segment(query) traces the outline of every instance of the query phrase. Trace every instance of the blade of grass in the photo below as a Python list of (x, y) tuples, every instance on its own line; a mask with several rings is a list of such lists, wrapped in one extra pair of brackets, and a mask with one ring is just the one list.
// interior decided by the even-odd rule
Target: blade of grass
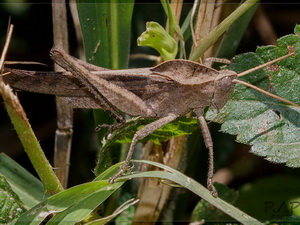
[(165, 171), (151, 171), (136, 173), (125, 176), (119, 179), (128, 179), (144, 177), (149, 177), (163, 179), (167, 179), (180, 185), (186, 188), (213, 205), (225, 213), (243, 224), (250, 225), (256, 224), (257, 225), (263, 225), (259, 221), (252, 217), (248, 215), (244, 212), (235, 207), (221, 199), (213, 197), (210, 192), (203, 186), (194, 180), (190, 178), (178, 171), (172, 168), (156, 162), (143, 160), (132, 160), (132, 162), (144, 163), (158, 167)]
[[(214, 198), (207, 189), (200, 184), (176, 170), (162, 164), (151, 161), (139, 160), (133, 160), (133, 162), (140, 163), (144, 163), (155, 166), (164, 170), (165, 171), (150, 171), (132, 174), (124, 176), (119, 179), (113, 184), (109, 184), (108, 179), (111, 175), (117, 171), (120, 163), (113, 166), (97, 177), (94, 181), (76, 186), (50, 197), (25, 213), (19, 218), (15, 224), (20, 224), (24, 225), (28, 224), (32, 225), (39, 224), (49, 215), (54, 213), (61, 212), (57, 214), (51, 219), (50, 224), (70, 224), (74, 224), (84, 218), (98, 205), (102, 203), (106, 198), (123, 185), (126, 180), (134, 178), (148, 177), (162, 179), (167, 179), (180, 185), (193, 192), (230, 216), (243, 224), (250, 225), (251, 224), (263, 225), (260, 222), (233, 206), (219, 198)], [(73, 214), (72, 221), (66, 219), (71, 215)], [(81, 207), (84, 202), (85, 207)]]
[(27, 208), (31, 208), (43, 200), (43, 199), (49, 196), (44, 192), (43, 188), (43, 184), (39, 180), (26, 170), (13, 160), (3, 153), (0, 153), (0, 172), (5, 178), (15, 193), (16, 193)]

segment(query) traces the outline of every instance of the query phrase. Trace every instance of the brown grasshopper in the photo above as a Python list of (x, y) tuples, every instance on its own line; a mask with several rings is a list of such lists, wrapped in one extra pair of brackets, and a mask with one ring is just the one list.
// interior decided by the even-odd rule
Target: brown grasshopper
[[(118, 173), (109, 180), (112, 183), (125, 172), (131, 159), (136, 142), (163, 126), (171, 122), (177, 118), (183, 116), (192, 111), (196, 114), (201, 126), (205, 144), (209, 151), (209, 168), (207, 182), (208, 188), (214, 196), (218, 195), (212, 183), (213, 171), (213, 142), (207, 124), (203, 115), (204, 109), (209, 106), (217, 110), (221, 109), (226, 103), (235, 86), (235, 83), (241, 83), (283, 101), (298, 107), (293, 103), (267, 92), (252, 85), (236, 79), (236, 78), (267, 66), (294, 54), (293, 52), (284, 56), (239, 74), (230, 70), (224, 70), (218, 71), (210, 67), (213, 62), (217, 62), (228, 63), (228, 60), (213, 58), (208, 59), (202, 64), (187, 60), (173, 60), (162, 63), (154, 67), (118, 70), (110, 70), (92, 65), (72, 57), (59, 49), (55, 47), (51, 50), (51, 56), (54, 61), (72, 74), (76, 79), (65, 73), (45, 73), (43, 77), (41, 72), (38, 77), (32, 74), (23, 79), (21, 84), (16, 80), (7, 75), (7, 81), (15, 87), (42, 93), (46, 93), (69, 97), (70, 103), (74, 107), (85, 108), (100, 108), (109, 110), (119, 123), (112, 125), (102, 124), (97, 127), (98, 130), (104, 127), (108, 127), (111, 131), (122, 125), (126, 121), (119, 112), (120, 111), (132, 116), (140, 116), (146, 118), (158, 118), (157, 120), (145, 126), (140, 130), (136, 132), (132, 140), (125, 162), (121, 167)], [(64, 87), (60, 86), (56, 81), (63, 78)], [(36, 88), (32, 88), (33, 83), (38, 84)], [(12, 71), (12, 73), (17, 73), (17, 71)], [(63, 74), (68, 76), (60, 76)]]
[[(93, 72), (87, 64), (78, 64), (79, 61), (68, 55), (61, 50), (54, 47), (51, 51), (51, 57), (55, 62), (74, 75), (94, 96), (106, 109), (108, 109), (119, 122), (117, 125), (101, 125), (96, 128), (99, 129), (105, 126), (114, 129), (125, 121), (118, 111), (122, 111), (131, 116), (140, 116), (146, 118), (158, 118), (157, 120), (145, 126), (135, 133), (124, 164), (120, 168), (119, 172), (110, 179), (111, 184), (125, 172), (132, 157), (135, 145), (137, 141), (145, 137), (161, 127), (171, 122), (177, 118), (183, 116), (192, 111), (196, 114), (201, 126), (202, 133), (204, 138), (205, 144), (209, 151), (209, 168), (207, 182), (208, 188), (214, 196), (218, 195), (212, 183), (213, 171), (213, 142), (207, 124), (203, 115), (205, 107), (209, 106), (217, 110), (221, 109), (225, 105), (237, 82), (241, 83), (236, 78), (290, 56), (294, 54), (293, 52), (287, 55), (240, 74), (226, 69), (218, 71), (210, 67), (213, 61), (228, 63), (227, 60), (212, 58), (208, 59), (202, 64), (186, 60), (173, 60), (162, 63), (154, 67), (133, 69), (117, 70), (105, 70)], [(127, 79), (135, 79), (135, 82), (146, 80), (146, 86), (141, 89), (141, 82), (137, 88), (127, 86), (123, 81)], [(288, 101), (279, 99), (294, 105), (296, 105)]]

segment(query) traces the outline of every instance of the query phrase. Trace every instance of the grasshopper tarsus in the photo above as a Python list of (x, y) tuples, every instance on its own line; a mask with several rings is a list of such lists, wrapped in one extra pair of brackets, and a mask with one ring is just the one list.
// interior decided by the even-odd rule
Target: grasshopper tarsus
[(212, 178), (210, 176), (207, 180), (207, 187), (213, 197), (217, 198), (218, 197), (218, 193), (212, 182)]
[(123, 175), (126, 171), (128, 167), (128, 163), (126, 162), (122, 165), (121, 166), (121, 167), (119, 171), (117, 172), (119, 173), (117, 173), (109, 179), (109, 183), (112, 184), (114, 183), (116, 179)]

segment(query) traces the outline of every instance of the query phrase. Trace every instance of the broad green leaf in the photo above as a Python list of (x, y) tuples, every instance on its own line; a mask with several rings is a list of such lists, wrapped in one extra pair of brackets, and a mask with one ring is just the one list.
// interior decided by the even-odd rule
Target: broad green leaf
[(114, 0), (110, 1), (106, 0), (99, 1), (91, 0), (78, 0), (77, 5), (83, 37), (85, 52), (87, 61), (96, 65), (112, 69), (116, 69), (127, 68), (130, 43), (130, 34), (131, 20), (134, 3), (134, 0)]
[[(171, 123), (168, 124), (157, 130), (143, 139), (143, 141), (147, 141), (150, 140), (156, 144), (160, 144), (160, 142), (166, 141), (174, 137), (191, 134), (194, 131), (199, 128), (199, 125), (197, 120), (192, 118), (180, 118)], [(135, 125), (133, 122), (132, 126), (127, 127), (126, 129), (121, 131), (123, 133), (119, 137), (117, 141), (117, 142), (122, 143), (131, 143), (133, 136), (136, 132), (136, 131), (141, 129), (144, 125), (148, 124), (154, 121), (153, 119), (139, 119)]]
[(0, 175), (0, 224), (8, 224), (13, 220), (19, 217), (25, 210), (23, 204), (16, 193), (12, 190), (10, 186), (4, 177), (4, 176)]
[[(300, 109), (277, 100), (250, 88), (240, 85), (236, 85), (234, 92), (225, 107), (221, 109), (219, 115), (214, 112), (210, 111), (206, 114), (207, 119), (222, 123), (221, 131), (237, 136), (237, 141), (246, 144), (253, 145), (250, 152), (264, 157), (271, 162), (280, 163), (286, 163), (287, 166), (294, 167), (300, 167), (300, 153), (299, 149), (300, 145)], [(239, 72), (244, 71), (288, 53), (288, 47), (294, 47), (296, 55), (283, 60), (274, 65), (247, 75), (241, 79), (253, 84), (261, 88), (293, 102), (299, 105), (300, 87), (300, 66), (299, 62), (300, 56), (300, 38), (298, 34), (284, 36), (278, 40), (278, 46), (267, 46), (258, 48), (255, 53), (248, 53), (237, 56), (234, 63), (227, 68)], [(295, 30), (299, 29), (297, 26)]]
[(40, 202), (45, 198), (49, 196), (44, 190), (42, 183), (35, 177), (30, 173), (13, 160), (3, 153), (0, 153), (0, 172), (5, 178), (11, 187), (14, 192), (18, 195), (21, 200), (25, 205), (25, 207), (30, 208), (34, 206)]

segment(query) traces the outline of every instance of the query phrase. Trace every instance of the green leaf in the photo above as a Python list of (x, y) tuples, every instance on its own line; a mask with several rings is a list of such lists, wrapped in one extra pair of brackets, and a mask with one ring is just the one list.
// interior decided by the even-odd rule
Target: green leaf
[(146, 25), (146, 31), (141, 34), (138, 38), (137, 41), (137, 45), (140, 46), (146, 46), (151, 47), (155, 49), (159, 52), (162, 57), (164, 61), (174, 59), (177, 53), (178, 48), (177, 43), (173, 37), (168, 34), (162, 26), (155, 22), (147, 22)]
[(94, 209), (102, 203), (124, 183), (124, 181), (110, 184), (107, 179), (117, 172), (120, 164), (116, 164), (103, 173), (99, 176), (92, 182), (87, 183), (76, 186), (68, 189), (50, 197), (26, 212), (20, 217), (18, 219), (15, 224), (25, 225), (28, 224), (33, 225), (42, 223), (45, 218), (49, 215), (56, 214), (50, 220), (47, 224), (74, 224), (82, 220), (88, 216)]
[(4, 176), (0, 175), (0, 224), (7, 224), (20, 216), (25, 210), (23, 204), (16, 193), (12, 190), (10, 186), (4, 177)]
[[(152, 133), (143, 139), (143, 141), (147, 141), (150, 140), (156, 144), (160, 144), (160, 142), (167, 141), (171, 138), (190, 134), (194, 131), (199, 128), (199, 125), (197, 120), (192, 118), (182, 118), (175, 120), (175, 121), (164, 126)], [(153, 119), (138, 119), (137, 124), (133, 124), (125, 129), (121, 131), (120, 130), (121, 134), (118, 139), (117, 142), (122, 143), (131, 143), (133, 136), (136, 132), (136, 131), (141, 129), (144, 125), (148, 124), (154, 121)]]
[[(184, 117), (176, 120), (173, 122), (166, 125), (152, 133), (147, 136), (141, 140), (142, 142), (151, 141), (157, 144), (168, 140), (173, 137), (181, 136), (190, 134), (197, 129), (199, 129), (199, 125), (198, 120), (192, 118), (188, 118)], [(109, 152), (112, 147), (115, 143), (131, 143), (133, 137), (137, 130), (141, 129), (144, 126), (154, 121), (155, 119), (136, 118), (132, 118), (125, 123), (121, 128), (115, 131), (110, 135), (102, 140), (102, 145), (100, 148), (101, 155), (103, 155), (108, 152)], [(101, 173), (103, 169), (107, 169), (108, 165), (106, 165), (99, 168), (95, 168), (95, 174)]]
[[(52, 196), (26, 212), (19, 218), (15, 224), (29, 225), (40, 224), (49, 215), (57, 213), (47, 224), (74, 224), (87, 216), (95, 207), (95, 205), (100, 204), (109, 196), (123, 184), (126, 180), (134, 178), (149, 177), (170, 180), (184, 187), (193, 192), (230, 216), (238, 221), (243, 222), (243, 224), (249, 225), (254, 223), (260, 225), (260, 222), (221, 199), (213, 197), (209, 191), (200, 184), (176, 170), (159, 163), (142, 160), (132, 160), (132, 162), (145, 163), (161, 168), (164, 171), (150, 171), (138, 173), (134, 173), (121, 177), (113, 184), (109, 184), (106, 179), (116, 172), (120, 164), (120, 163), (113, 166), (106, 171), (92, 182), (76, 186)], [(126, 204), (125, 208), (134, 202)], [(72, 217), (67, 218), (70, 214)], [(66, 215), (63, 218), (62, 215)]]
[(26, 170), (13, 160), (3, 153), (0, 153), (0, 172), (5, 178), (11, 187), (14, 192), (16, 193), (27, 208), (31, 208), (40, 202), (45, 198), (49, 196), (44, 190), (43, 185), (39, 180)]
[[(300, 144), (300, 122), (299, 124), (300, 109), (277, 100), (250, 88), (240, 85), (236, 85), (234, 92), (228, 102), (218, 115), (210, 110), (207, 114), (207, 118), (222, 123), (221, 131), (237, 136), (237, 141), (243, 143), (253, 145), (250, 152), (264, 157), (271, 162), (280, 163), (286, 163), (287, 166), (294, 167), (300, 167), (300, 154), (299, 150)], [(258, 48), (255, 53), (248, 53), (237, 56), (235, 63), (227, 68), (239, 72), (244, 71), (288, 53), (288, 46), (295, 48), (296, 55), (283, 60), (274, 65), (250, 74), (242, 79), (246, 81), (286, 99), (299, 104), (300, 88), (300, 66), (299, 62), (300, 56), (300, 37), (296, 35), (289, 35), (278, 39), (278, 47), (274, 46), (267, 46)]]
[(130, 43), (130, 34), (131, 20), (134, 3), (134, 0), (104, 0), (100, 1), (90, 0), (77, 0), (77, 6), (79, 15), (83, 38), (86, 57), (88, 62), (100, 66), (112, 69), (116, 69), (127, 68)]
[[(100, 219), (95, 220), (86, 224), (87, 225), (100, 225), (108, 223), (110, 221), (117, 216), (122, 213), (126, 210), (130, 208), (130, 206), (131, 206), (137, 203), (139, 200), (130, 199), (124, 203), (119, 207), (110, 215), (106, 217), (104, 217)], [(120, 220), (119, 218), (121, 224), (125, 225), (124, 224), (124, 220)], [(116, 224), (118, 224), (117, 221)], [(132, 214), (133, 216), (133, 211)]]

